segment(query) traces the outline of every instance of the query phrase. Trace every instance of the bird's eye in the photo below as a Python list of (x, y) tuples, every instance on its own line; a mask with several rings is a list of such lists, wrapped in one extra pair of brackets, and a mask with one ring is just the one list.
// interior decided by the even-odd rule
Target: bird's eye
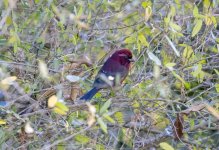
[(132, 59), (132, 56), (127, 56), (124, 58), (128, 59)]

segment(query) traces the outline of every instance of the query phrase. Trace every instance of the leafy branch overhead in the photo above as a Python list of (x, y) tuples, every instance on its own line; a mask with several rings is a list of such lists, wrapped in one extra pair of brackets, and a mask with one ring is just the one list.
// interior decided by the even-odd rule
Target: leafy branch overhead
[[(1, 0), (0, 6), (0, 149), (118, 149), (215, 149), (219, 148), (218, 135), (219, 105), (219, 12), (219, 0), (136, 0), (132, 1), (122, 0), (117, 1), (109, 0), (79, 0), (75, 1), (69, 0)], [(130, 70), (126, 72), (125, 76), (104, 73), (106, 76), (96, 76), (103, 65), (115, 51), (124, 48), (129, 49), (135, 61), (129, 66)], [(89, 103), (79, 99), (92, 88), (94, 81), (102, 79), (111, 86), (107, 89), (100, 89)], [(124, 81), (120, 83), (121, 77)], [(113, 62), (108, 65), (113, 66)]]

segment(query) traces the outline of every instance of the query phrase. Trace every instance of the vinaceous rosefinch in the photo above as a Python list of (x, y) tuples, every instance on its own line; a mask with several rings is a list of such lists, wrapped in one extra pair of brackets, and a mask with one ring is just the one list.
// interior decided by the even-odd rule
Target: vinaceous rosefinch
[(122, 83), (122, 82), (126, 77), (128, 74), (130, 67), (132, 61), (133, 63), (132, 55), (131, 51), (127, 49), (122, 49), (115, 51), (106, 61), (101, 68), (98, 73), (93, 84), (93, 88), (80, 98), (82, 100), (90, 100), (99, 90), (112, 87), (117, 85), (117, 83)]

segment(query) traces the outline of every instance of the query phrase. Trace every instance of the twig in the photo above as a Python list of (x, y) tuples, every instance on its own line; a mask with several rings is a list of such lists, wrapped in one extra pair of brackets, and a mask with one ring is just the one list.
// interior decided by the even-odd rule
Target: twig
[(41, 150), (47, 150), (59, 144), (60, 143), (67, 141), (71, 139), (75, 136), (84, 132), (89, 129), (91, 128), (89, 127), (87, 127), (85, 128), (80, 131), (76, 133), (66, 137), (66, 138), (59, 140), (56, 141), (49, 145), (45, 145), (44, 148), (43, 146)]

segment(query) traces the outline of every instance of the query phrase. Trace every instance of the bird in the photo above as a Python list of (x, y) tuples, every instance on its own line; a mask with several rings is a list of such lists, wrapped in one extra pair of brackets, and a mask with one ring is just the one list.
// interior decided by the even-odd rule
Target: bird
[(131, 51), (128, 49), (119, 49), (121, 50), (116, 50), (105, 62), (97, 74), (93, 84), (92, 89), (85, 94), (80, 98), (80, 100), (84, 100), (86, 101), (91, 100), (94, 95), (99, 91), (102, 89), (104, 89), (116, 86), (117, 84), (121, 84), (128, 74), (129, 71), (131, 66), (131, 62), (134, 62), (133, 56)]

